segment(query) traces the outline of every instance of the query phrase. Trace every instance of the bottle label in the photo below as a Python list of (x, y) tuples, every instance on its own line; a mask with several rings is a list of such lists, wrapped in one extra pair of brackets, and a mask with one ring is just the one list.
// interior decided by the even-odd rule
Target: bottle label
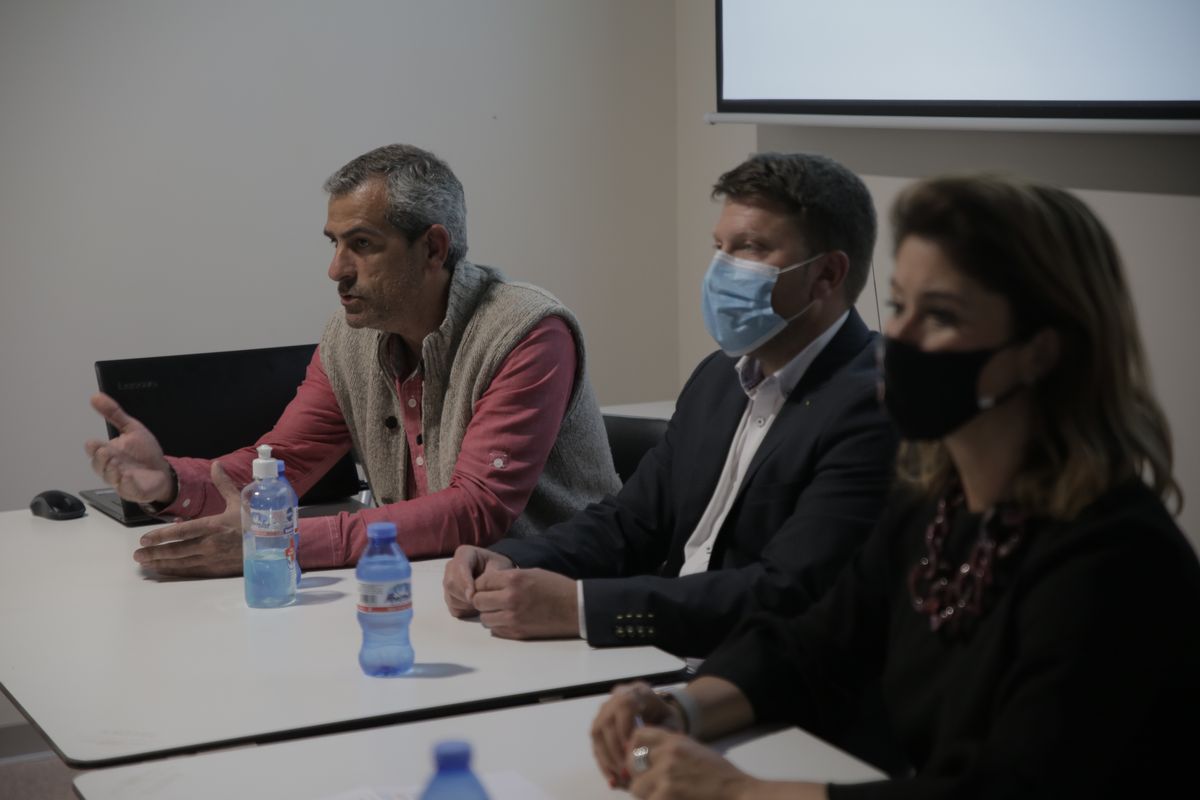
[(358, 611), (366, 613), (383, 613), (410, 610), (412, 606), (411, 599), (411, 580), (404, 580), (384, 583), (368, 582), (359, 581), (359, 596)]
[(295, 510), (290, 507), (286, 509), (255, 509), (250, 509), (250, 526), (256, 536), (281, 536), (285, 534), (290, 536), (295, 528)]
[(287, 509), (286, 513), (280, 510), (263, 510), (253, 509), (250, 514), (251, 526), (247, 532), (250, 538), (244, 542), (244, 548), (247, 552), (255, 554), (259, 557), (272, 553), (287, 560), (289, 564), (294, 564), (296, 559), (295, 538), (293, 534), (295, 529), (291, 509)]

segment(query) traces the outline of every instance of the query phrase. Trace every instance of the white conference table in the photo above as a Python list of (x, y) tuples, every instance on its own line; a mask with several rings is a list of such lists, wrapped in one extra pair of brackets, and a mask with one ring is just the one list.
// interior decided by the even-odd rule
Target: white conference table
[[(93, 771), (75, 778), (76, 791), (86, 800), (130, 800), (247, 797), (262, 800), (348, 798), (355, 789), (419, 788), (432, 773), (431, 750), (436, 741), (458, 737), (473, 743), (473, 767), (495, 800), (507, 800), (495, 787), (517, 783), (535, 789), (515, 792), (523, 800), (537, 800), (537, 794), (567, 800), (605, 800), (626, 795), (614, 793), (599, 773), (592, 758), (588, 729), (603, 697), (589, 697), (211, 753)], [(799, 729), (790, 728), (715, 743), (738, 767), (762, 779), (858, 782), (884, 778), (881, 772)], [(408, 798), (410, 794), (378, 791), (379, 798)], [(364, 791), (354, 796), (372, 797)]]
[(412, 675), (389, 679), (364, 677), (356, 660), (361, 636), (356, 620), (356, 583), (351, 569), (305, 573), (296, 606), (280, 609), (250, 609), (245, 605), (242, 579), (165, 580), (146, 574), (131, 558), (138, 539), (149, 527), (127, 529), (89, 507), (86, 518), (51, 522), (24, 511), (0, 512), (0, 686), (69, 765), (88, 767), (236, 743), (281, 739), (606, 690), (612, 683), (640, 676), (675, 677), (684, 664), (678, 659), (652, 647), (593, 649), (581, 640), (519, 642), (496, 639), (476, 621), (455, 620), (445, 609), (440, 585), (444, 559), (413, 564), (414, 621), (411, 634), (417, 662)]

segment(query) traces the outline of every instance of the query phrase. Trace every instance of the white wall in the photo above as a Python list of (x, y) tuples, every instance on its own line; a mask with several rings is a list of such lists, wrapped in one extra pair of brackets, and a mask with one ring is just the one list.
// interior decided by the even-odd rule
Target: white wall
[(321, 233), (325, 215), (322, 180), (342, 163), (374, 146), (401, 140), (430, 148), (447, 160), (466, 186), (471, 258), (550, 289), (578, 313), (586, 333), (593, 383), (605, 404), (672, 396), (676, 388), (674, 24), (673, 5), (632, 0), (461, 0), (457, 2), (177, 2), (115, 0), (99, 3), (32, 0), (0, 4), (0, 405), (0, 509), (21, 508), (37, 492), (54, 486), (74, 491), (97, 484), (82, 454), (82, 442), (105, 431), (85, 403), (95, 386), (91, 362), (99, 359), (316, 342), (337, 298), (325, 274), (330, 250)]

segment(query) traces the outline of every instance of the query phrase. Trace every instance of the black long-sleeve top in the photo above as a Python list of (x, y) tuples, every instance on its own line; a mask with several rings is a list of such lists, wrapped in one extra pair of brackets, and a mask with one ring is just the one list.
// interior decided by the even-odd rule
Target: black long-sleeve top
[[(980, 616), (963, 629), (932, 632), (929, 617), (914, 609), (908, 574), (926, 551), (925, 536), (934, 504), (894, 496), (872, 536), (827, 597), (802, 616), (790, 619), (760, 615), (747, 619), (705, 663), (700, 672), (729, 679), (747, 695), (759, 721), (789, 721), (836, 742), (862, 688), (881, 681), (890, 725), (916, 770), (913, 778), (829, 787), (830, 798), (1170, 797), (1163, 787), (1191, 785), (1200, 746), (1200, 561), (1157, 497), (1139, 482), (1111, 490), (1071, 522), (1029, 521), (1021, 546), (995, 570), (996, 581)], [(981, 517), (961, 509), (955, 516), (944, 551), (955, 565), (963, 560), (979, 533)]]

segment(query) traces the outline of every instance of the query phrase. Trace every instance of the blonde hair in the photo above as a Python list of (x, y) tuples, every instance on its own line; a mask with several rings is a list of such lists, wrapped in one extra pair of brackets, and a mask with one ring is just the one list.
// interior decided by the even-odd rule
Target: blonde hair
[[(1112, 486), (1136, 478), (1145, 481), (1165, 501), (1174, 501), (1176, 513), (1183, 505), (1182, 493), (1172, 475), (1172, 449), (1168, 423), (1150, 388), (1150, 377), (1118, 251), (1107, 230), (1083, 202), (1061, 189), (993, 175), (934, 178), (910, 186), (897, 200), (891, 213), (896, 248), (909, 235), (935, 242), (960, 271), (1009, 301), (1018, 337), (1049, 327), (1058, 333), (1062, 346), (1056, 367), (1033, 387), (1036, 415), (1028, 448), (1012, 488), (1013, 500), (1031, 513), (1068, 520)], [(945, 447), (939, 442), (903, 442), (896, 461), (901, 479), (929, 495), (944, 492), (956, 474)]]

